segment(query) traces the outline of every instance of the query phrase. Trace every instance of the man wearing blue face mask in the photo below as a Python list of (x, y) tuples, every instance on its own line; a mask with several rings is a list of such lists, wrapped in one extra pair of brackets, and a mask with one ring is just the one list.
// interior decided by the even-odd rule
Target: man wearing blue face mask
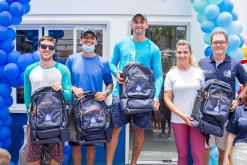
[[(94, 50), (97, 43), (95, 30), (88, 28), (81, 31), (81, 38), (80, 42), (82, 50), (83, 51), (72, 55), (67, 58), (66, 64), (69, 69), (71, 73), (71, 77), (72, 89), (73, 93), (78, 97), (80, 97), (84, 94), (82, 93), (88, 91), (96, 92), (95, 99), (99, 101), (103, 101), (111, 92), (113, 88), (113, 83), (111, 74), (110, 67), (106, 59), (96, 54)], [(78, 143), (72, 142), (68, 142), (72, 147), (73, 165), (81, 165), (82, 156), (81, 155), (81, 147)], [(86, 145), (86, 153), (87, 165), (94, 165), (95, 153), (95, 145)], [(103, 91), (103, 82), (107, 88)]]

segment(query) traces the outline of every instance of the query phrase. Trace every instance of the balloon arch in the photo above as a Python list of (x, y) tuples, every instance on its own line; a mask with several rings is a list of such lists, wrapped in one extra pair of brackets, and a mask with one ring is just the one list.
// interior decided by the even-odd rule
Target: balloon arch
[[(8, 148), (12, 145), (10, 126), (12, 122), (9, 109), (13, 102), (13, 98), (11, 96), (11, 87), (19, 87), (23, 85), (24, 73), (26, 67), (31, 64), (39, 60), (39, 56), (38, 52), (21, 54), (20, 52), (14, 50), (15, 45), (13, 41), (16, 39), (16, 32), (11, 27), (11, 25), (19, 25), (22, 20), (22, 16), (30, 11), (30, 0), (0, 0), (0, 147), (4, 148)], [(194, 9), (198, 14), (197, 19), (200, 24), (202, 32), (204, 33), (204, 41), (207, 46), (204, 52), (206, 56), (210, 56), (212, 53), (210, 45), (210, 34), (216, 30), (223, 30), (229, 35), (229, 46), (227, 53), (231, 56), (239, 60), (241, 60), (247, 56), (247, 52), (246, 47), (241, 49), (244, 44), (244, 40), (241, 34), (243, 27), (239, 22), (237, 13), (233, 10), (234, 6), (231, 0), (190, 0)], [(63, 35), (63, 31), (54, 31), (50, 34), (56, 38), (61, 38)], [(37, 44), (38, 38), (32, 37), (32, 32), (26, 35), (31, 40)]]

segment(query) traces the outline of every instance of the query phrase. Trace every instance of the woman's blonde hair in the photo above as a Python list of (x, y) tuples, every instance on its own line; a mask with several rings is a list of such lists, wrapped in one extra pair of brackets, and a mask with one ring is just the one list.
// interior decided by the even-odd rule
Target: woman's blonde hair
[(186, 40), (181, 39), (177, 41), (176, 46), (176, 51), (178, 48), (178, 46), (187, 46), (189, 50), (191, 55), (189, 61), (190, 64), (195, 67), (199, 68), (199, 67), (196, 62), (194, 56), (192, 54), (192, 49), (190, 43)]

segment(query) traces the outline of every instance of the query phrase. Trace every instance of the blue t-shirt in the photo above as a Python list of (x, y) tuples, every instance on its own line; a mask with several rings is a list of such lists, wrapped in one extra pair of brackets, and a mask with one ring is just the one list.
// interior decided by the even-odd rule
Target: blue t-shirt
[[(139, 42), (134, 41), (132, 37), (130, 36), (129, 36), (120, 41), (115, 45), (112, 57), (110, 64), (110, 67), (112, 72), (115, 77), (117, 76), (118, 71), (122, 71), (127, 64), (131, 62), (137, 62), (142, 64), (147, 67), (152, 69), (154, 74), (155, 86), (155, 98), (159, 98), (160, 93), (163, 82), (162, 68), (161, 63), (161, 53), (157, 45), (154, 44), (151, 40), (147, 39), (145, 41)], [(117, 84), (113, 92), (113, 96), (119, 96), (119, 84)]]
[(242, 142), (247, 143), (247, 107), (241, 106), (239, 106), (235, 111), (229, 120), (229, 121), (226, 128), (228, 132), (232, 133), (232, 134), (236, 135), (236, 138), (234, 139), (234, 143), (238, 143)]
[(76, 87), (81, 88), (85, 91), (100, 92), (102, 91), (103, 86), (103, 82), (104, 82), (106, 86), (113, 83), (110, 69), (109, 64), (106, 59), (98, 55), (89, 58), (82, 56), (82, 54), (81, 53), (77, 53), (72, 55), (67, 58), (66, 64), (69, 69), (71, 73), (71, 81), (72, 85)]
[(217, 79), (225, 82), (231, 85), (231, 88), (234, 95), (235, 93), (235, 78), (237, 78), (241, 84), (243, 84), (247, 83), (247, 74), (243, 66), (236, 60), (227, 55), (226, 56), (226, 57), (222, 63), (220, 63), (216, 68), (216, 63), (212, 57), (213, 56), (205, 58), (199, 61), (199, 65), (203, 71), (204, 72), (205, 80), (206, 81), (212, 79)]

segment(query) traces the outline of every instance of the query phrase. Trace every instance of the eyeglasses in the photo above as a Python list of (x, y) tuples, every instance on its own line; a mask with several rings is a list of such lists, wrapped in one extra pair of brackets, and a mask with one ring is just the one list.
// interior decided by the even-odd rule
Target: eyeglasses
[(219, 45), (217, 44), (222, 45), (223, 45), (227, 43), (226, 41), (213, 41), (212, 44), (215, 45)]
[(55, 47), (54, 45), (50, 45), (42, 44), (40, 45), (41, 49), (47, 49), (47, 48), (51, 51), (52, 51), (56, 48)]

